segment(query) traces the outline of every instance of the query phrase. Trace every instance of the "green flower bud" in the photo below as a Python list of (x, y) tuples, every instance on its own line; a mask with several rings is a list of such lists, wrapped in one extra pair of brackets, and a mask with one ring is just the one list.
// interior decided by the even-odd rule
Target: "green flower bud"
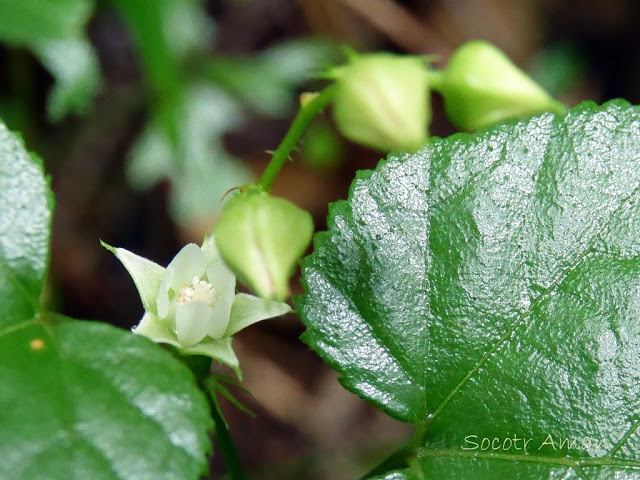
[(344, 136), (353, 141), (383, 151), (412, 151), (422, 146), (428, 138), (427, 128), (431, 118), (431, 110), (429, 101), (428, 72), (421, 57), (398, 56), (390, 54), (367, 54), (353, 57), (347, 65), (334, 69), (330, 74), (336, 81), (333, 111), (337, 127)]
[(443, 95), (446, 114), (452, 123), (461, 128), (468, 130), (480, 129), (505, 120), (550, 111), (558, 112), (566, 109), (563, 104), (555, 100), (527, 75), (510, 61), (508, 57), (499, 49), (486, 41), (474, 40), (461, 45), (452, 55), (444, 72), (432, 72), (433, 87)]
[(310, 243), (314, 228), (313, 221), (310, 214), (287, 200), (271, 196), (258, 187), (251, 187), (232, 198), (223, 208), (223, 215), (214, 228), (217, 243), (221, 256), (240, 281), (250, 287), (262, 298), (283, 301), (289, 294), (289, 278), (293, 273), (298, 261)]

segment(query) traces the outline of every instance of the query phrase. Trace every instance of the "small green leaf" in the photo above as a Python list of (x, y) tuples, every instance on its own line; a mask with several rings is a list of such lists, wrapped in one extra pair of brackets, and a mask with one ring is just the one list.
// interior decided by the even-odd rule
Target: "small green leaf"
[(49, 97), (47, 108), (49, 119), (56, 121), (70, 113), (84, 114), (101, 86), (100, 68), (96, 53), (86, 37), (85, 28), (94, 9), (94, 2), (90, 0), (0, 0), (0, 40), (16, 47), (25, 47), (31, 50), (55, 78), (56, 83)]
[(30, 319), (34, 316), (48, 266), (49, 244), (49, 231), (51, 219), (51, 209), (53, 201), (47, 181), (43, 174), (41, 161), (25, 151), (21, 140), (9, 132), (4, 125), (0, 122), (0, 299), (0, 330)]
[(197, 480), (207, 468), (206, 454), (212, 452), (208, 433), (213, 427), (206, 398), (197, 388), (191, 372), (170, 354), (145, 338), (100, 323), (73, 321), (49, 328), (35, 321), (0, 337), (0, 430), (3, 434), (0, 438), (0, 478), (9, 480), (60, 479), (101, 479), (176, 478)]
[(49, 70), (57, 81), (49, 95), (47, 110), (49, 118), (55, 121), (60, 120), (69, 113), (84, 114), (101, 86), (101, 79), (100, 68), (97, 55), (92, 46), (86, 38), (78, 39), (50, 40), (38, 46), (37, 53), (43, 65)]
[(223, 384), (227, 383), (242, 390), (251, 397), (253, 395), (237, 381), (230, 377), (218, 376), (211, 375), (205, 381), (205, 385), (209, 390), (212, 396), (216, 397), (219, 392), (222, 395), (237, 408), (253, 418), (256, 416), (253, 412), (246, 407), (236, 398), (235, 398)]
[(341, 374), (341, 384), (400, 420), (417, 425), (416, 437), (402, 454), (406, 469), (394, 462), (394, 473), (375, 478), (451, 478), (468, 479), (525, 478), (636, 478), (640, 467), (640, 361), (640, 110), (620, 100), (599, 107), (587, 102), (563, 114), (545, 114), (525, 122), (504, 124), (476, 135), (461, 134), (433, 142), (417, 154), (389, 158), (374, 171), (359, 173), (348, 199), (332, 206), (328, 231), (315, 236), (314, 253), (302, 263), (306, 294), (295, 302), (307, 329), (302, 338)]

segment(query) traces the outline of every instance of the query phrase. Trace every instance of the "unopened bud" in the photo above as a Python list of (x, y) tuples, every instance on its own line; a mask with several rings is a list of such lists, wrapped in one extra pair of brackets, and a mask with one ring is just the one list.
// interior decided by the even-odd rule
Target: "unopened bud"
[(223, 259), (240, 281), (250, 287), (262, 298), (283, 301), (289, 294), (289, 278), (293, 273), (298, 261), (310, 243), (314, 228), (311, 216), (307, 211), (301, 209), (288, 200), (271, 196), (258, 187), (249, 187), (248, 189), (232, 198), (223, 209), (223, 215), (214, 228), (218, 248)]
[(390, 54), (366, 54), (353, 56), (347, 65), (335, 69), (330, 73), (336, 80), (336, 89), (333, 106), (333, 111), (337, 127), (344, 136), (353, 141), (383, 151), (412, 151), (422, 146), (428, 138), (427, 128), (431, 118), (431, 109), (429, 101), (428, 74), (422, 57), (397, 56)]
[(444, 99), (445, 110), (450, 121), (459, 127), (468, 130), (480, 129), (505, 120), (549, 111), (558, 112), (566, 109), (563, 104), (555, 100), (519, 68), (499, 49), (486, 41), (475, 40), (463, 44), (453, 53), (445, 70), (441, 73), (435, 72), (433, 79), (433, 87), (441, 92)]

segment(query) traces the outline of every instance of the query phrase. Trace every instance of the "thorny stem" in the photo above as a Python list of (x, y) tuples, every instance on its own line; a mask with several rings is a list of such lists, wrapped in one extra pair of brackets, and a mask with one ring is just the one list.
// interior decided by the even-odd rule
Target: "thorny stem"
[(261, 178), (258, 183), (267, 193), (270, 189), (272, 184), (279, 172), (291, 153), (295, 148), (297, 143), (310, 121), (329, 104), (333, 95), (334, 86), (332, 85), (323, 90), (309, 102), (302, 105), (283, 140), (273, 154), (270, 162), (265, 169)]

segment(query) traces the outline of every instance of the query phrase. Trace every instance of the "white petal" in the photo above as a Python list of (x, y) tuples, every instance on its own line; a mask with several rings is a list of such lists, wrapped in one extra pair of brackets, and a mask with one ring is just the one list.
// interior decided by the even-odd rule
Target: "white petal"
[(201, 250), (205, 256), (207, 265), (210, 265), (220, 260), (220, 255), (215, 242), (215, 238), (212, 233), (212, 235), (206, 237), (202, 245)]
[(235, 294), (236, 278), (232, 271), (231, 271), (221, 259), (211, 265), (207, 269), (207, 278), (210, 284), (211, 283), (217, 294), (217, 298), (219, 299), (221, 295), (233, 297)]
[(138, 325), (132, 329), (133, 333), (145, 336), (157, 343), (164, 343), (179, 347), (180, 345), (175, 334), (167, 324), (167, 323), (160, 320), (154, 315), (148, 312), (146, 312)]
[(130, 274), (137, 288), (142, 301), (143, 306), (146, 311), (156, 312), (156, 296), (165, 272), (165, 268), (143, 257), (136, 255), (125, 249), (112, 247), (101, 241), (103, 246), (116, 255)]
[(213, 339), (218, 339), (224, 336), (229, 324), (231, 306), (231, 302), (218, 301), (212, 310), (212, 321), (207, 332)]
[(190, 243), (183, 247), (167, 267), (167, 273), (171, 272), (172, 278), (170, 286), (176, 293), (182, 288), (184, 284), (191, 284), (194, 277), (201, 277), (205, 272), (207, 266), (205, 257), (201, 250), (197, 245)]
[(207, 276), (209, 283), (211, 283), (216, 293), (216, 302), (214, 308), (215, 321), (212, 325), (209, 335), (215, 338), (219, 338), (223, 336), (228, 326), (232, 306), (235, 296), (235, 285), (236, 287), (235, 276), (221, 260), (211, 265), (207, 270)]
[(158, 289), (157, 296), (156, 300), (157, 312), (159, 318), (164, 319), (168, 317), (170, 313), (170, 305), (169, 290), (171, 287), (175, 274), (175, 270), (169, 270), (167, 269), (163, 277), (160, 285)]
[(184, 353), (204, 355), (211, 357), (234, 368), (240, 377), (240, 373), (238, 368), (239, 363), (231, 344), (231, 337), (224, 337), (223, 339), (202, 342), (192, 347), (184, 349)]
[(183, 347), (190, 347), (200, 342), (209, 332), (211, 324), (214, 323), (213, 310), (204, 303), (196, 302), (190, 302), (178, 307), (176, 311), (176, 332), (178, 340)]
[(266, 300), (250, 295), (240, 293), (235, 296), (231, 311), (229, 324), (225, 333), (226, 336), (230, 336), (248, 326), (261, 320), (274, 317), (279, 316), (292, 310), (286, 303)]

